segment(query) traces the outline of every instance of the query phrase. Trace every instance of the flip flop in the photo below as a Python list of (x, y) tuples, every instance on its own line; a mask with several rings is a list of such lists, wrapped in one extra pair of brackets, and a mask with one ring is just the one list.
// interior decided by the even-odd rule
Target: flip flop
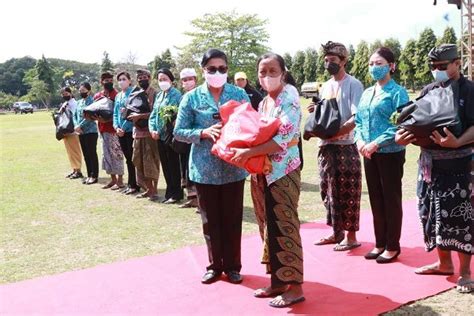
[(291, 299), (287, 300), (285, 304), (281, 304), (283, 305), (273, 303), (273, 301), (270, 301), (269, 304), (271, 307), (278, 308), (285, 308), (301, 302), (305, 301), (305, 297), (303, 296), (295, 299)]
[(319, 241), (314, 243), (314, 245), (323, 245), (332, 244), (336, 244), (340, 242), (345, 238), (343, 237), (337, 240), (335, 240), (337, 239), (333, 236), (329, 237), (324, 237), (319, 240)]
[[(474, 281), (469, 279), (461, 278), (457, 281), (457, 284), (456, 289), (458, 293), (466, 294), (470, 293), (474, 291)], [(470, 288), (467, 290), (462, 290), (461, 287), (466, 286), (467, 286), (470, 285)]]
[(334, 248), (333, 250), (336, 251), (348, 251), (357, 248), (361, 246), (361, 243), (355, 242), (357, 243), (347, 244), (343, 245), (338, 243)]
[(266, 288), (261, 288), (256, 291), (261, 290), (263, 291), (259, 293), (254, 292), (254, 297), (259, 298), (273, 298), (282, 294), (287, 290), (285, 289), (280, 291), (276, 291), (271, 293), (265, 291)]
[(453, 273), (455, 272), (440, 271), (439, 269), (433, 268), (427, 268), (427, 269), (417, 272), (418, 268), (416, 271), (415, 269), (415, 274), (422, 275), (442, 275), (447, 276), (455, 274)]

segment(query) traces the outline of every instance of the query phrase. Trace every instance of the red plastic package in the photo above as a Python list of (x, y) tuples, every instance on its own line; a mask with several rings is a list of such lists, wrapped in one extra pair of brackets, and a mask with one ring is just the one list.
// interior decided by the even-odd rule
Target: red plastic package
[[(219, 110), (223, 126), (221, 130), (221, 135), (212, 148), (212, 153), (227, 162), (232, 164), (231, 159), (234, 154), (231, 148), (249, 148), (257, 146), (266, 142), (274, 137), (278, 131), (281, 121), (277, 118), (267, 118), (253, 109), (250, 103), (242, 103), (232, 100), (221, 106)], [(249, 173), (264, 174), (268, 173), (271, 168), (271, 164), (267, 156), (258, 156), (250, 158), (246, 163), (245, 168)]]

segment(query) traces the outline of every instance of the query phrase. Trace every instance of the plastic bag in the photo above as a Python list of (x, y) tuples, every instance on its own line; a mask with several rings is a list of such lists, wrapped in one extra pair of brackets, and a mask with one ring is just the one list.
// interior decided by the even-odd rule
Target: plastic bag
[(59, 140), (63, 139), (64, 137), (65, 136), (74, 132), (74, 124), (72, 116), (73, 116), (71, 111), (69, 108), (65, 108), (65, 110), (61, 112), (57, 111), (53, 113), (53, 120), (56, 127), (56, 139)]

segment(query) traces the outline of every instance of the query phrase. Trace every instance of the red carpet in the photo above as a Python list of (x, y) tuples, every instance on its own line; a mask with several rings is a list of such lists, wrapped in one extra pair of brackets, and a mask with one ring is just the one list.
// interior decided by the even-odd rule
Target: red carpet
[(264, 267), (259, 264), (261, 245), (258, 235), (244, 238), (242, 248), (244, 282), (240, 285), (233, 285), (223, 281), (210, 285), (201, 285), (199, 281), (207, 262), (207, 255), (204, 247), (189, 247), (168, 253), (99, 266), (92, 268), (0, 286), (0, 314), (74, 314), (97, 315), (101, 314), (166, 315), (176, 314), (191, 315), (254, 315), (295, 313), (300, 314), (329, 314), (372, 315), (393, 309), (408, 302), (430, 296), (453, 287), (457, 276), (418, 276), (413, 273), (413, 268), (435, 261), (435, 253), (424, 253), (414, 202), (404, 204), (404, 220), (402, 238), (402, 253), (398, 262), (382, 266), (362, 257), (373, 245), (372, 217), (370, 212), (363, 212), (359, 237), (363, 246), (348, 253), (339, 253), (332, 251), (332, 246), (313, 246), (314, 240), (329, 233), (329, 229), (322, 223), (303, 224), (302, 231), (305, 266), (305, 281), (304, 288), (306, 301), (291, 308), (279, 310), (268, 307), (268, 299), (257, 299), (252, 296), (253, 289), (268, 285), (269, 279), (264, 273)]

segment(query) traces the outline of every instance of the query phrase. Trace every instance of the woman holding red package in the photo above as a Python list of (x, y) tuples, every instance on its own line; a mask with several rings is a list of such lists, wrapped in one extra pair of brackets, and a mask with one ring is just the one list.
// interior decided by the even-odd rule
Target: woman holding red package
[(270, 141), (255, 147), (243, 149), (233, 148), (235, 154), (232, 161), (242, 166), (252, 157), (264, 155), (268, 155), (272, 165), (272, 169), (264, 178), (265, 183), (263, 195), (260, 199), (264, 201), (265, 218), (264, 239), (264, 252), (262, 261), (267, 267), (267, 272), (271, 274), (271, 282), (270, 286), (256, 290), (253, 296), (260, 297), (275, 297), (269, 302), (270, 306), (279, 308), (289, 306), (304, 301), (302, 286), (303, 280), (303, 259), (301, 237), (299, 232), (300, 224), (297, 211), (300, 192), (300, 168), (301, 161), (297, 144), (300, 136), (300, 129), (301, 113), (299, 97), (292, 85), (286, 83), (287, 73), (284, 60), (281, 56), (273, 53), (267, 53), (260, 58), (257, 63), (259, 82), (268, 94), (259, 105), (259, 112), (268, 117), (279, 118), (281, 124), (277, 133)]
[(243, 212), (243, 196), (245, 179), (248, 173), (244, 170), (220, 159), (211, 153), (211, 149), (214, 143), (219, 136), (222, 127), (219, 115), (219, 107), (230, 100), (241, 102), (251, 102), (243, 89), (227, 83), (227, 57), (221, 50), (211, 49), (204, 54), (201, 64), (206, 82), (185, 94), (180, 104), (174, 131), (175, 140), (192, 143), (189, 161), (189, 178), (196, 184), (196, 188), (203, 226), (203, 231), (207, 246), (210, 264), (201, 281), (205, 285), (219, 280), (223, 271), (226, 275), (230, 283), (241, 283), (241, 239)]

